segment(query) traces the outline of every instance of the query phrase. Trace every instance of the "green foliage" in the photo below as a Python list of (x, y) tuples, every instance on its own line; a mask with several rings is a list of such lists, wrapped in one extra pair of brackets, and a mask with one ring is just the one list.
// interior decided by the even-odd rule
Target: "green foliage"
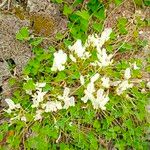
[[(87, 104), (81, 103), (81, 97), (83, 97), (85, 86), (88, 82), (87, 76), (84, 87), (79, 85), (80, 75), (83, 74), (92, 76), (97, 71), (96, 68), (90, 66), (90, 63), (97, 59), (95, 48), (91, 49), (91, 57), (87, 60), (81, 62), (78, 59), (79, 64), (73, 62), (69, 60), (65, 70), (53, 73), (51, 67), (53, 63), (53, 54), (59, 48), (65, 49), (68, 55), (68, 46), (72, 44), (74, 39), (80, 39), (85, 42), (85, 40), (90, 33), (101, 33), (106, 16), (105, 9), (106, 5), (100, 0), (90, 0), (86, 2), (82, 0), (76, 0), (72, 3), (64, 0), (53, 0), (56, 4), (61, 4), (63, 13), (68, 19), (68, 30), (67, 34), (57, 33), (55, 37), (57, 42), (56, 46), (51, 46), (46, 50), (40, 47), (44, 38), (40, 37), (34, 38), (30, 35), (27, 27), (23, 27), (16, 35), (16, 39), (23, 41), (27, 41), (31, 45), (34, 56), (28, 63), (24, 70), (23, 75), (32, 78), (25, 82), (19, 83), (20, 90), (15, 90), (12, 97), (15, 102), (20, 102), (24, 109), (20, 110), (20, 115), (26, 114), (26, 117), (29, 121), (25, 123), (19, 120), (15, 121), (10, 125), (5, 121), (0, 127), (0, 143), (8, 132), (12, 131), (13, 134), (8, 136), (2, 145), (2, 149), (5, 149), (5, 145), (9, 149), (17, 149), (21, 148), (28, 149), (46, 150), (50, 149), (55, 150), (76, 150), (80, 149), (87, 150), (108, 149), (108, 148), (112, 149), (127, 150), (125, 149), (147, 150), (149, 145), (147, 139), (147, 130), (149, 126), (146, 115), (147, 113), (145, 107), (150, 94), (149, 92), (145, 93), (140, 92), (143, 89), (148, 90), (144, 81), (141, 82), (136, 86), (128, 90), (120, 96), (116, 94), (113, 88), (110, 88), (110, 101), (108, 102), (106, 111), (100, 109), (96, 110), (92, 107), (91, 103), (87, 101)], [(150, 59), (146, 60), (147, 64), (145, 68), (142, 68), (142, 62), (137, 59), (127, 59), (122, 56), (123, 52), (130, 55), (130, 52), (138, 51), (142, 47), (146, 46), (148, 42), (138, 39), (138, 33), (132, 34), (133, 42), (125, 42), (122, 40), (115, 44), (118, 34), (121, 36), (125, 36), (129, 34), (127, 28), (128, 20), (124, 17), (117, 19), (117, 26), (118, 32), (113, 32), (109, 41), (104, 45), (109, 53), (113, 53), (119, 46), (119, 53), (120, 58), (115, 57), (113, 66), (107, 67), (99, 70), (101, 76), (105, 75), (116, 81), (124, 78), (124, 70), (136, 61), (138, 67), (146, 70), (146, 72), (150, 73)], [(75, 87), (77, 89), (73, 89), (73, 96), (77, 98), (75, 107), (70, 107), (66, 110), (61, 110), (57, 112), (43, 113), (43, 120), (35, 121), (33, 118), (35, 114), (35, 108), (31, 107), (32, 96), (26, 94), (25, 91), (36, 91), (35, 83), (36, 81), (41, 82), (46, 82), (46, 86), (41, 90), (49, 92), (47, 93), (53, 97), (49, 100), (55, 100), (58, 95), (66, 85)], [(132, 70), (132, 78), (141, 79), (142, 77), (142, 72), (140, 68), (139, 70)], [(137, 27), (141, 27), (147, 25), (148, 21), (142, 21), (141, 18), (137, 18)], [(9, 81), (10, 85), (14, 85), (17, 80), (13, 78)], [(114, 0), (115, 4), (119, 6), (122, 2), (122, 0)], [(4, 112), (7, 118), (10, 117), (15, 117)], [(141, 5), (140, 1), (135, 1), (136, 5)], [(144, 1), (145, 5), (149, 5), (147, 1)], [(47, 99), (47, 94), (44, 98)], [(95, 85), (98, 87), (102, 85)]]
[(119, 30), (121, 34), (127, 34), (128, 32), (126, 28), (127, 23), (127, 19), (125, 18), (119, 18), (118, 20), (118, 24), (117, 25)]
[(114, 0), (116, 5), (120, 5), (122, 2), (122, 0)]
[(150, 6), (150, 1), (148, 0), (144, 0), (145, 7), (146, 6)]
[(27, 27), (22, 27), (16, 35), (16, 39), (20, 40), (21, 41), (25, 40), (29, 40), (29, 31)]
[(33, 80), (29, 80), (23, 85), (23, 89), (26, 90), (35, 90), (35, 86)]
[(74, 10), (70, 7), (66, 5), (64, 5), (64, 7), (63, 14), (67, 16), (71, 14), (73, 11)]

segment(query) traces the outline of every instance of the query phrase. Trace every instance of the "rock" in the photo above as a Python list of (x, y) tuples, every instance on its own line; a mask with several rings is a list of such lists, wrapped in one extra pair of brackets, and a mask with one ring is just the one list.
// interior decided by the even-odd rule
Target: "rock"
[[(0, 14), (0, 54), (0, 87), (2, 84), (3, 90), (3, 92), (7, 91), (9, 88), (7, 83), (6, 83), (8, 78), (12, 75), (10, 72), (9, 66), (8, 65), (6, 61), (8, 59), (12, 59), (15, 63), (16, 67), (16, 71), (17, 75), (21, 75), (22, 71), (22, 70), (32, 56), (31, 50), (27, 43), (21, 43), (20, 41), (16, 40), (15, 36), (19, 29), (24, 26), (29, 26), (29, 21), (25, 20), (21, 20), (16, 17), (12, 15), (10, 15)], [(4, 83), (5, 80), (5, 85)], [(8, 86), (5, 86), (6, 85)]]

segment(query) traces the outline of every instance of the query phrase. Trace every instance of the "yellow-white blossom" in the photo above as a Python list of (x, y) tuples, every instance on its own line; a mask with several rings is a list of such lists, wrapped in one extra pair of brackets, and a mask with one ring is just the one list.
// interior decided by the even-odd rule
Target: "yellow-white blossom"
[(85, 48), (82, 44), (82, 42), (79, 38), (73, 45), (68, 47), (71, 52), (75, 52), (76, 55), (81, 58), (82, 57), (83, 57), (85, 50)]
[(128, 68), (125, 70), (124, 77), (124, 78), (128, 80), (129, 79), (131, 78), (131, 73), (130, 68)]
[(137, 65), (135, 61), (133, 64), (133, 69), (136, 70), (140, 69)]
[(96, 34), (90, 35), (89, 34), (87, 41), (86, 39), (85, 47), (87, 47), (91, 46), (96, 47), (98, 51), (101, 50), (102, 47), (107, 40), (109, 40), (110, 36), (111, 32), (112, 34), (112, 29), (110, 28), (106, 28), (102, 33), (100, 37)]
[(34, 121), (41, 120), (42, 118), (42, 116), (43, 110), (39, 109), (36, 111), (36, 113), (34, 117)]
[(84, 76), (80, 75), (80, 81), (81, 85), (84, 85), (85, 81)]
[(99, 73), (96, 73), (95, 75), (91, 77), (90, 81), (87, 86), (88, 87), (84, 90), (84, 94), (86, 94), (80, 99), (85, 103), (89, 100), (94, 99), (93, 93), (95, 92), (95, 87), (94, 82), (99, 79), (99, 75), (100, 77)]
[(86, 86), (88, 87), (84, 90), (84, 94), (86, 94), (80, 99), (85, 103), (89, 100), (93, 99), (93, 97), (94, 99), (93, 94), (95, 91), (94, 83), (92, 82), (91, 82)]
[(111, 32), (112, 34), (112, 29), (110, 28), (105, 28), (101, 35), (100, 39), (99, 40), (99, 47), (101, 48), (105, 42), (109, 40), (110, 36)]
[(54, 53), (54, 56), (53, 65), (51, 69), (53, 71), (58, 71), (56, 70), (61, 71), (65, 69), (65, 66), (64, 66), (67, 60), (67, 54), (65, 53), (61, 50), (59, 50), (59, 51)]
[(106, 110), (106, 107), (105, 106), (109, 100), (109, 99), (108, 95), (104, 93), (104, 89), (99, 89), (97, 92), (97, 97), (96, 98), (91, 100), (92, 102), (93, 108), (95, 109), (99, 109), (99, 108), (103, 110)]
[(110, 82), (111, 86), (117, 86), (122, 82), (120, 81), (113, 81), (115, 82), (112, 81)]
[(86, 41), (85, 46), (86, 47), (90, 47), (90, 46), (94, 47), (98, 47), (99, 45), (99, 38), (97, 34), (91, 34), (93, 35), (89, 35)]
[(45, 110), (45, 112), (56, 112), (58, 110), (62, 109), (62, 107), (61, 102), (57, 101), (49, 101), (44, 104), (42, 104), (42, 108), (46, 109)]
[(110, 79), (109, 78), (104, 76), (104, 77), (101, 78), (102, 84), (103, 87), (108, 88), (110, 87)]
[(99, 73), (96, 73), (96, 74), (92, 76), (90, 80), (92, 82), (96, 82), (94, 81), (98, 80), (99, 76), (100, 77)]
[(103, 49), (98, 51), (97, 55), (98, 59), (98, 61), (96, 61), (97, 65), (101, 67), (105, 67), (111, 65), (113, 61), (112, 58), (113, 55), (111, 54), (107, 55), (106, 51), (107, 50), (103, 48)]
[(36, 88), (36, 90), (38, 90), (46, 86), (46, 83), (44, 82), (42, 83), (36, 82), (35, 86)]
[(26, 122), (27, 120), (25, 116), (23, 116), (19, 119), (22, 121)]
[(10, 99), (8, 98), (4, 100), (6, 101), (5, 102), (8, 104), (9, 108), (6, 110), (4, 110), (8, 113), (11, 113), (12, 111), (13, 110), (21, 108), (20, 104), (18, 104), (20, 103), (16, 104)]
[(32, 95), (32, 102), (33, 100), (32, 108), (38, 107), (40, 102), (42, 102), (44, 100), (44, 96), (45, 96), (47, 92), (44, 92), (41, 90), (37, 91), (33, 94), (35, 95)]
[(133, 84), (131, 84), (127, 81), (129, 80), (125, 80), (121, 82), (118, 86), (116, 90), (117, 94), (120, 95), (126, 90), (133, 87)]
[(76, 62), (76, 58), (71, 54), (70, 53), (69, 58), (74, 62)]
[(150, 81), (148, 83), (147, 81), (147, 86), (150, 90)]
[[(68, 46), (69, 50), (73, 53), (75, 53), (78, 57), (82, 59), (86, 59), (90, 57), (91, 55), (88, 51), (87, 53), (85, 46), (82, 45), (82, 42), (79, 38), (72, 46)], [(71, 53), (70, 56), (69, 56), (72, 61), (76, 62), (76, 59), (75, 58)]]
[(65, 87), (63, 94), (63, 96), (60, 96), (59, 94), (58, 98), (59, 100), (63, 100), (64, 104), (63, 109), (67, 109), (71, 106), (75, 106), (75, 98), (73, 96), (69, 97), (70, 89), (71, 88)]

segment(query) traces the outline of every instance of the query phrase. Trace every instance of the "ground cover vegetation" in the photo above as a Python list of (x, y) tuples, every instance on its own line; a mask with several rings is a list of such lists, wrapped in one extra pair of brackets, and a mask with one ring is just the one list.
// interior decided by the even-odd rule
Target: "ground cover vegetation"
[[(125, 150), (129, 149), (142, 150), (148, 150), (149, 145), (149, 123), (147, 106), (148, 106), (150, 95), (150, 80), (143, 75), (150, 73), (150, 58), (148, 53), (146, 57), (138, 57), (140, 51), (140, 55), (144, 55), (142, 51), (148, 44), (148, 42), (139, 38), (139, 28), (150, 25), (150, 20), (143, 20), (138, 16), (133, 17), (134, 25), (129, 30), (130, 22), (124, 17), (118, 18), (115, 27), (106, 27), (105, 25), (108, 17), (106, 12), (109, 2), (94, 0), (85, 1), (81, 0), (70, 1), (60, 0), (53, 0), (53, 2), (61, 6), (62, 13), (68, 20), (68, 30), (63, 34), (57, 32), (54, 44), (47, 49), (42, 48), (41, 44), (45, 37), (34, 37), (26, 26), (17, 31), (16, 38), (22, 42), (28, 42), (32, 49), (34, 56), (28, 63), (24, 70), (20, 82), (14, 76), (9, 81), (11, 86), (17, 85), (19, 88), (15, 90), (12, 96), (5, 99), (7, 106), (2, 110), (1, 115), (7, 119), (0, 127), (1, 135), (0, 133), (1, 149), (35, 149), (39, 150), (54, 149), (68, 150), (81, 149), (96, 149), (114, 149)], [(149, 1), (142, 1), (134, 0), (135, 7), (149, 7)], [(122, 4), (122, 0), (113, 0), (117, 8)]]

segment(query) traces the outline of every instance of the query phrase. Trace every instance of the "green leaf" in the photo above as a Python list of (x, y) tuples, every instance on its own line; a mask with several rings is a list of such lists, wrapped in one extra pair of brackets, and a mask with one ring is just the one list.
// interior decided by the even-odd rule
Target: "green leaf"
[(96, 31), (100, 32), (102, 29), (103, 25), (99, 23), (93, 23), (93, 29)]
[(16, 35), (16, 39), (17, 39), (21, 41), (25, 40), (29, 40), (29, 32), (28, 27), (22, 27)]
[(55, 47), (51, 46), (49, 46), (48, 50), (52, 53), (54, 53), (56, 51)]
[(35, 85), (32, 79), (28, 80), (25, 84), (24, 82), (23, 89), (26, 90), (35, 90)]
[(66, 5), (64, 5), (64, 7), (63, 14), (67, 16), (73, 12), (73, 9), (70, 7)]
[(132, 50), (132, 45), (128, 43), (123, 43), (123, 44), (120, 49), (120, 51), (123, 51)]
[(81, 11), (77, 11), (76, 14), (77, 15), (81, 17), (86, 20), (89, 20), (90, 16), (88, 12), (89, 11), (82, 10)]
[(63, 1), (64, 0), (52, 0), (52, 2), (61, 4)]
[(118, 5), (120, 5), (122, 2), (122, 0), (115, 0), (115, 4)]
[(32, 41), (30, 41), (30, 44), (33, 46), (37, 46), (42, 43), (43, 39), (44, 38), (39, 37), (39, 38), (32, 39)]
[(94, 15), (96, 18), (100, 20), (104, 20), (105, 18), (105, 9), (103, 8), (102, 7), (99, 11), (94, 13)]
[(83, 0), (75, 0), (73, 4), (74, 8), (75, 7), (83, 2)]
[(98, 120), (94, 120), (93, 127), (97, 129), (101, 128), (100, 127), (100, 122)]
[(134, 0), (135, 4), (139, 6), (142, 6), (143, 4), (143, 0)]
[(61, 71), (61, 73), (60, 71), (55, 79), (56, 83), (57, 82), (64, 80), (67, 76), (65, 72)]
[(65, 45), (66, 48), (69, 48), (67, 47), (73, 43), (69, 40), (67, 39), (65, 39), (63, 40), (63, 41)]
[(144, 4), (147, 6), (150, 6), (150, 1), (148, 0), (144, 0)]
[(55, 37), (56, 37), (57, 40), (62, 40), (64, 36), (62, 33), (58, 32)]
[(91, 13), (96, 12), (101, 8), (102, 8), (102, 3), (98, 0), (89, 0), (88, 4), (87, 5), (88, 9)]

